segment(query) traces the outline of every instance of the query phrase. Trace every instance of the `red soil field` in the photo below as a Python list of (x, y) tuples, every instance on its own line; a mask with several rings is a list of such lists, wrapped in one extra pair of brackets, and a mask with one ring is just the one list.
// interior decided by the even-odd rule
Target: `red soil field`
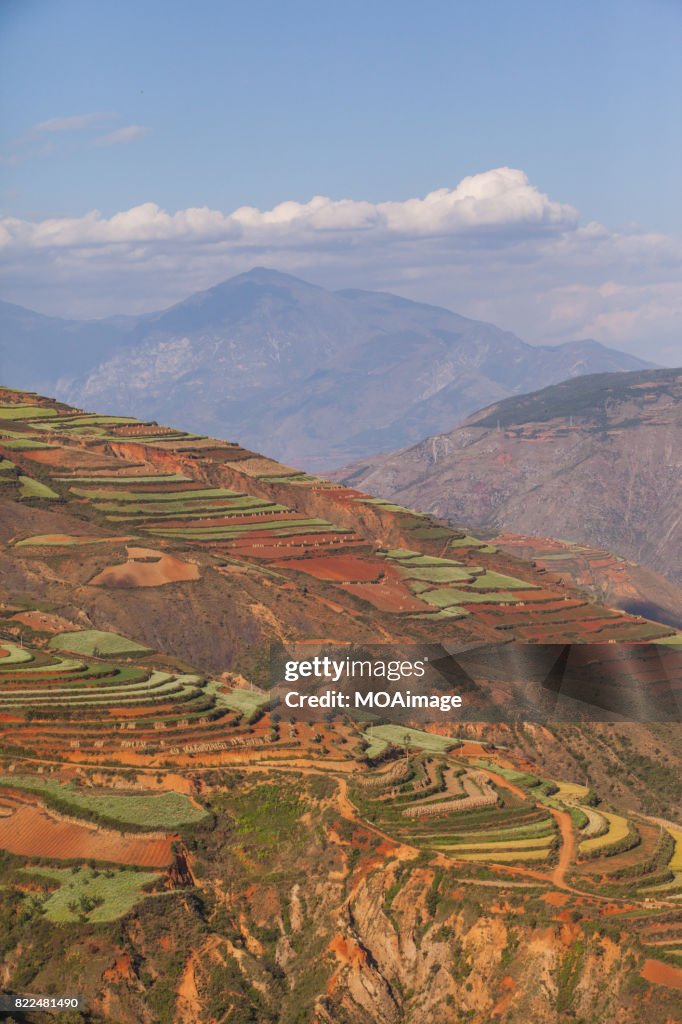
[(380, 572), (385, 571), (384, 564), (377, 561), (364, 560), (352, 554), (341, 554), (328, 556), (310, 557), (303, 559), (283, 559), (272, 563), (273, 567), (303, 572), (316, 578), (324, 580), (347, 582), (368, 582), (377, 579)]
[[(161, 551), (142, 548), (128, 548), (129, 558), (127, 562), (105, 568), (90, 581), (89, 585), (113, 588), (142, 587), (155, 587), (176, 582), (199, 580), (200, 576), (199, 566), (192, 562), (187, 562)], [(152, 557), (156, 561), (141, 561)]]
[(682, 969), (678, 967), (659, 961), (651, 959), (647, 959), (644, 964), (641, 974), (643, 978), (654, 984), (659, 984), (668, 987), (682, 990)]
[(18, 622), (35, 630), (56, 633), (73, 629), (73, 623), (59, 615), (37, 611), (28, 611), (12, 616), (12, 621)]
[(354, 583), (342, 584), (345, 590), (356, 595), (371, 604), (379, 610), (393, 613), (400, 612), (430, 612), (434, 610), (432, 606), (425, 604), (412, 595), (401, 582), (387, 579), (376, 584), (372, 583)]
[(91, 859), (149, 867), (164, 867), (172, 861), (171, 845), (172, 837), (168, 836), (150, 839), (138, 836), (120, 834), (115, 831), (59, 819), (39, 806), (32, 804), (19, 804), (11, 816), (0, 818), (0, 847), (20, 856), (86, 860)]
[(92, 453), (70, 446), (68, 450), (68, 464), (64, 460), (64, 448), (27, 450), (22, 451), (21, 457), (46, 465), (58, 467), (61, 471), (68, 470), (90, 470), (96, 468), (102, 469), (107, 463), (106, 457), (99, 453)]

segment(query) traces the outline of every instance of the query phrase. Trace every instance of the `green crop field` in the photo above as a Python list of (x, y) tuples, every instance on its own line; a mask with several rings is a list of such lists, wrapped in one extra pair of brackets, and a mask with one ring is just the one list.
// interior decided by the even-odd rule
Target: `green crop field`
[(457, 839), (461, 838), (496, 841), (508, 838), (531, 838), (536, 836), (553, 835), (555, 831), (554, 819), (548, 817), (534, 822), (510, 826), (505, 829), (494, 829), (463, 831), (457, 833)]
[(34, 661), (34, 657), (31, 651), (20, 647), (16, 645), (3, 640), (0, 643), (0, 648), (4, 653), (0, 657), (0, 669), (4, 669), (7, 666)]
[(606, 819), (609, 825), (608, 831), (601, 835), (584, 840), (579, 844), (579, 854), (588, 854), (598, 851), (603, 851), (626, 838), (629, 832), (629, 823), (627, 819), (615, 814), (604, 811), (599, 812)]
[(132, 502), (143, 503), (151, 501), (191, 501), (210, 498), (220, 499), (244, 497), (237, 492), (221, 488), (207, 488), (164, 491), (160, 490), (150, 491), (133, 491), (123, 490), (71, 488), (72, 493), (77, 496), (97, 501), (105, 501), (111, 499), (121, 502)]
[(45, 417), (53, 417), (57, 416), (57, 410), (48, 407), (25, 405), (6, 405), (0, 406), (0, 419), (19, 421), (23, 419), (31, 419)]
[(74, 483), (99, 484), (107, 487), (114, 486), (128, 487), (143, 484), (156, 484), (163, 485), (171, 483), (178, 483), (191, 482), (191, 478), (184, 475), (171, 473), (167, 474), (160, 473), (153, 475), (93, 475), (89, 476), (83, 475), (77, 475), (59, 476), (64, 482)]
[(147, 894), (145, 890), (157, 883), (162, 877), (161, 873), (122, 868), (100, 872), (84, 866), (77, 869), (45, 867), (22, 868), (28, 878), (41, 882), (45, 881), (53, 891), (48, 896), (43, 904), (45, 919), (57, 923), (65, 923), (85, 919), (89, 922), (97, 923), (115, 920), (126, 913)]
[(12, 437), (0, 437), (0, 445), (10, 450), (37, 450), (54, 448), (54, 445), (47, 444), (39, 440), (21, 436), (16, 436)]
[(532, 787), (538, 784), (540, 780), (535, 776), (530, 773), (518, 771), (501, 767), (493, 762), (482, 759), (476, 759), (472, 763), (477, 766), (490, 771), (494, 772), (503, 778), (522, 787)]
[(150, 831), (159, 830), (173, 831), (184, 826), (203, 820), (207, 815), (207, 811), (197, 807), (183, 794), (172, 792), (157, 794), (120, 793), (109, 790), (105, 791), (91, 790), (38, 777), (6, 775), (0, 777), (0, 786), (13, 787), (42, 797), (46, 803), (75, 816), (99, 821), (117, 826), (132, 826)]
[(670, 869), (675, 872), (682, 872), (682, 829), (674, 829), (669, 826), (668, 831), (672, 837), (675, 843), (673, 855), (669, 863)]
[(218, 706), (249, 716), (268, 702), (269, 696), (260, 692), (238, 689), (234, 689), (229, 691), (219, 690), (216, 684), (210, 684), (206, 687), (206, 691), (214, 695)]
[(481, 851), (473, 853), (468, 853), (456, 854), (457, 859), (468, 861), (481, 861), (498, 863), (502, 863), (520, 861), (543, 861), (547, 859), (549, 855), (549, 848), (545, 849), (540, 849), (517, 851), (511, 851), (489, 852)]
[(45, 500), (58, 500), (59, 496), (56, 492), (46, 485), (29, 477), (23, 476), (19, 476), (20, 489), (20, 493), (23, 498), (37, 498)]
[(409, 562), (408, 566), (399, 568), (400, 575), (409, 580), (417, 580), (435, 583), (460, 582), (468, 582), (473, 579), (471, 571), (455, 566), (450, 567), (432, 566), (415, 566), (414, 570)]
[(149, 649), (133, 641), (114, 633), (97, 630), (80, 630), (82, 631), (66, 632), (58, 634), (49, 641), (48, 646), (53, 649), (69, 651), (85, 655), (93, 655), (97, 652), (103, 655), (133, 655), (145, 653), (149, 653)]
[(60, 547), (83, 546), (95, 544), (110, 543), (115, 540), (121, 544), (133, 538), (125, 537), (116, 538), (106, 537), (102, 538), (94, 536), (92, 537), (66, 537), (63, 539), (55, 539), (49, 535), (35, 535), (16, 542), (14, 546), (19, 547), (29, 546), (32, 547)]
[(384, 499), (372, 497), (373, 498), (365, 498), (357, 499), (363, 504), (379, 507), (387, 511), (396, 512), (410, 512), (410, 510), (400, 505), (396, 504)]
[(558, 792), (555, 795), (558, 800), (573, 802), (583, 800), (589, 795), (589, 788), (578, 784), (556, 781), (555, 784), (558, 788)]
[(487, 841), (481, 833), (480, 842), (469, 842), (450, 844), (434, 844), (440, 849), (444, 849), (468, 851), (497, 852), (504, 850), (546, 849), (553, 843), (553, 836), (537, 837), (522, 839), (496, 840)]
[(474, 587), (492, 589), (499, 589), (510, 588), (515, 590), (522, 589), (536, 589), (535, 585), (519, 579), (491, 571), (487, 571), (482, 575), (477, 577), (471, 585)]
[[(398, 725), (378, 725), (365, 732), (365, 736), (374, 744), (382, 743), (381, 751), (389, 744), (396, 746), (416, 748), (433, 753), (443, 753), (449, 749), (459, 745), (459, 740), (449, 737), (444, 737)], [(372, 756), (368, 750), (367, 755)]]

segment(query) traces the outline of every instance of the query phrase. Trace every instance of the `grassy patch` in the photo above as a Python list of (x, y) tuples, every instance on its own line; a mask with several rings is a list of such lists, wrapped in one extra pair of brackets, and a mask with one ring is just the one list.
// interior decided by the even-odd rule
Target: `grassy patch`
[[(382, 725), (373, 727), (371, 733), (365, 733), (366, 737), (374, 743), (380, 742), (382, 751), (387, 744), (402, 747), (408, 746), (434, 753), (443, 753), (452, 747), (457, 746), (459, 741), (454, 738), (440, 736), (398, 725)], [(367, 756), (372, 756), (368, 749)]]
[(237, 689), (226, 691), (211, 688), (209, 683), (206, 692), (212, 692), (215, 697), (217, 706), (238, 712), (248, 717), (265, 704), (268, 700), (268, 695), (253, 691)]
[(69, 651), (85, 655), (101, 654), (106, 655), (131, 655), (149, 653), (149, 649), (133, 641), (112, 632), (93, 630), (84, 630), (80, 631), (59, 633), (50, 640), (48, 646), (53, 649)]
[(30, 419), (46, 417), (53, 417), (57, 415), (57, 411), (52, 408), (34, 405), (18, 405), (0, 406), (0, 419), (17, 421), (24, 419)]
[(38, 881), (44, 881), (51, 887), (58, 886), (48, 897), (43, 905), (46, 920), (58, 923), (85, 921), (95, 923), (115, 920), (129, 911), (147, 894), (145, 890), (157, 883), (162, 876), (157, 872), (142, 872), (124, 868), (114, 871), (98, 872), (86, 867), (78, 869), (40, 867), (23, 869), (24, 873)]
[(59, 500), (59, 495), (48, 486), (38, 481), (26, 476), (19, 476), (20, 492), (22, 498), (36, 498), (46, 500)]

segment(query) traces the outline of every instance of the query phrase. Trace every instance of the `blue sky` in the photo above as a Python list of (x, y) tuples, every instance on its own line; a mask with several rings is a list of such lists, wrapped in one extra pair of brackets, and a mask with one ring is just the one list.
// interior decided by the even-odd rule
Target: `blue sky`
[[(80, 0), (3, 0), (0, 11), (0, 217), (29, 222), (100, 212), (106, 218), (146, 203), (170, 212), (204, 207), (227, 214), (245, 205), (267, 210), (291, 199), (305, 205), (315, 195), (377, 204), (407, 201), (502, 166), (522, 170), (538, 192), (575, 209), (581, 225), (597, 222), (616, 232), (677, 236), (682, 230), (682, 205), (679, 198), (682, 144), (678, 112), (682, 95), (682, 5), (676, 0), (477, 0), (314, 3), (301, 0), (191, 3), (118, 0), (114, 5)], [(111, 312), (99, 298), (105, 282), (68, 274), (42, 253), (33, 266), (23, 246), (0, 294), (37, 307), (72, 306), (74, 312)], [(451, 305), (460, 295), (453, 282), (428, 286), (428, 261), (423, 254), (411, 271), (404, 265), (367, 282)], [(306, 270), (305, 259), (286, 260), (251, 242), (235, 260), (198, 260), (191, 284), (208, 285), (253, 261)], [(143, 299), (124, 284), (125, 268), (108, 263), (113, 301), (139, 308)], [(347, 284), (354, 271), (325, 253), (326, 283)], [(490, 305), (490, 319), (510, 315), (515, 329), (527, 326), (504, 302)], [(173, 297), (155, 285), (150, 262), (149, 304)], [(646, 286), (666, 283), (652, 271), (648, 252)], [(552, 337), (551, 316), (538, 334)], [(515, 255), (536, 264), (543, 254)], [(319, 242), (312, 275), (320, 274)]]
[(469, 174), (506, 164), (523, 168), (547, 192), (575, 205), (587, 216), (614, 224), (638, 223), (662, 230), (682, 226), (682, 205), (678, 200), (682, 148), (678, 117), (682, 90), (682, 6), (674, 0), (540, 2), (483, 0), (438, 2), (310, 3), (297, 0), (183, 3), (153, 0), (108, 4), (63, 0), (4, 0), (0, 14), (3, 145), (45, 120), (94, 111), (119, 113), (121, 123), (144, 125), (151, 134), (137, 146), (84, 150), (82, 138), (64, 138), (51, 160), (28, 160), (7, 176), (16, 196), (3, 195), (2, 211), (26, 216), (79, 213), (93, 205), (109, 213), (150, 199), (174, 209), (201, 202), (224, 209), (246, 203), (269, 207), (285, 197), (305, 200), (315, 193), (375, 201), (419, 195)]

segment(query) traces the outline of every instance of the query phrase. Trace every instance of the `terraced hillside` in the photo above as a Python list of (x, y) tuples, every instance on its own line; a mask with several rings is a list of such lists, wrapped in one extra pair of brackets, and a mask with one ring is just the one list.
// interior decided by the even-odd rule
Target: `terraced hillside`
[[(44, 399), (5, 389), (0, 410), (2, 568), (13, 591), (50, 601), (56, 589), (78, 590), (78, 608), (88, 626), (103, 624), (206, 669), (234, 669), (258, 676), (256, 644), (283, 638), (442, 638), (445, 619), (450, 639), (555, 639), (644, 640), (667, 636), (675, 630), (599, 605), (551, 575), (474, 538), (395, 505), (288, 468), (239, 447), (148, 423), (86, 414)], [(192, 621), (192, 631), (182, 628), (189, 607), (202, 607), (202, 622)], [(125, 602), (115, 591), (126, 589)]]
[[(294, 723), (266, 710), (263, 693), (195, 675), (188, 695), (155, 679), (158, 655), (127, 652), (87, 659), (1, 641), (0, 863), (6, 899), (3, 904), (5, 979), (10, 988), (56, 992), (65, 980), (87, 1000), (87, 1020), (212, 1021), (220, 1010), (262, 1021), (296, 1021), (302, 1013), (324, 1021), (459, 1020), (452, 1007), (462, 1007), (472, 1021), (494, 1020), (502, 1004), (510, 1021), (551, 1019), (562, 1009), (604, 1020), (616, 1005), (621, 1020), (668, 1023), (673, 1017), (682, 977), (682, 829), (670, 820), (625, 810), (587, 784), (548, 776), (540, 766), (493, 744), (411, 728), (334, 720), (318, 724)], [(51, 697), (44, 707), (29, 700), (29, 689)], [(548, 980), (541, 990), (533, 982), (540, 968)], [(612, 967), (606, 987), (602, 971), (604, 957)], [(287, 951), (283, 974), (271, 969)]]
[[(492, 640), (657, 640), (664, 660), (680, 642), (674, 628), (600, 605), (557, 575), (475, 537), (365, 494), (297, 472), (241, 448), (146, 423), (92, 415), (6, 388), (0, 395), (0, 935), (1, 986), (11, 992), (77, 992), (84, 998), (79, 1020), (94, 1024), (208, 1024), (220, 1020), (335, 1024), (583, 1021), (665, 1024), (675, 1021), (682, 976), (682, 827), (674, 820), (679, 802), (679, 724), (603, 726), (406, 725), (330, 716), (320, 722), (296, 721), (268, 702), (270, 640), (447, 641), (465, 646)], [(636, 658), (644, 683), (657, 683), (651, 660)], [(604, 645), (603, 662), (618, 657), (619, 646)]]

